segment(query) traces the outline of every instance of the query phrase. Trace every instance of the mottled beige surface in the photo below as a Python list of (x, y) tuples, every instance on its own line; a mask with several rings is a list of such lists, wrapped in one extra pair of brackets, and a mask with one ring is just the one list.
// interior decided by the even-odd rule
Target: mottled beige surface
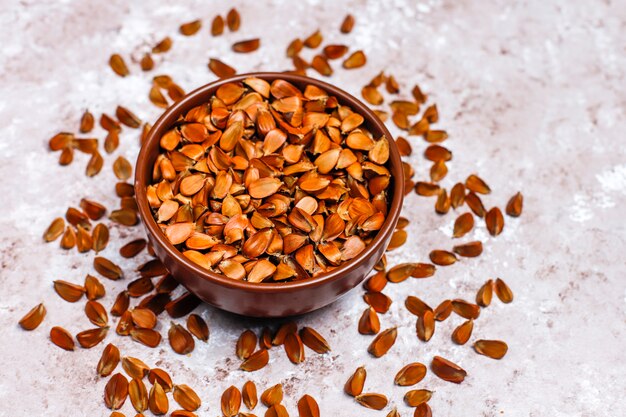
[[(247, 327), (261, 328), (263, 321), (249, 321), (205, 307), (198, 310), (210, 323), (211, 339), (186, 358), (173, 354), (167, 343), (153, 351), (111, 333), (106, 341), (118, 344), (124, 353), (171, 371), (175, 381), (196, 387), (203, 400), (200, 416), (219, 416), (219, 397), (225, 388), (252, 378), (260, 387), (283, 382), (290, 414), (296, 415), (295, 401), (307, 392), (319, 400), (323, 416), (381, 416), (387, 413), (363, 409), (342, 393), (342, 384), (358, 364), (368, 367), (366, 390), (386, 393), (405, 417), (413, 413), (401, 402), (405, 390), (391, 385), (396, 370), (410, 361), (428, 362), (436, 353), (460, 363), (470, 374), (462, 386), (448, 384), (429, 374), (419, 386), (436, 390), (431, 403), (435, 416), (626, 416), (624, 371), (626, 285), (624, 207), (626, 200), (625, 80), (626, 64), (626, 4), (622, 1), (407, 1), (276, 1), (236, 2), (242, 13), (242, 31), (217, 38), (208, 36), (206, 22), (230, 8), (228, 1), (165, 2), (3, 1), (0, 10), (0, 187), (3, 197), (0, 240), (0, 416), (71, 416), (108, 415), (102, 403), (103, 381), (94, 372), (102, 347), (66, 353), (47, 342), (49, 327), (60, 324), (74, 333), (91, 327), (82, 312), (82, 302), (72, 305), (57, 298), (50, 283), (57, 278), (79, 283), (91, 269), (93, 255), (61, 251), (56, 244), (43, 244), (41, 234), (50, 221), (87, 196), (115, 208), (111, 163), (118, 154), (134, 160), (138, 150), (138, 133), (126, 128), (120, 149), (107, 159), (102, 174), (90, 180), (82, 174), (88, 158), (79, 154), (70, 168), (57, 166), (58, 155), (47, 152), (47, 139), (58, 130), (75, 130), (83, 109), (110, 113), (120, 103), (152, 122), (160, 113), (146, 100), (151, 74), (168, 73), (187, 90), (216, 79), (206, 68), (209, 57), (219, 57), (243, 71), (288, 69), (284, 51), (289, 40), (321, 28), (328, 42), (344, 42), (366, 51), (369, 61), (365, 69), (338, 72), (330, 81), (357, 95), (361, 86), (381, 69), (394, 73), (406, 94), (417, 81), (439, 106), (442, 126), (450, 132), (449, 146), (454, 152), (446, 187), (476, 171), (494, 188), (485, 204), (502, 206), (516, 190), (525, 192), (525, 213), (519, 220), (508, 219), (503, 235), (493, 240), (482, 224), (467, 238), (485, 241), (484, 256), (439, 270), (435, 278), (389, 285), (385, 291), (396, 300), (388, 314), (382, 316), (383, 327), (399, 326), (399, 340), (386, 357), (373, 360), (365, 350), (371, 338), (358, 335), (355, 321), (364, 307), (359, 288), (328, 308), (297, 320), (325, 334), (334, 350), (324, 357), (310, 353), (302, 366), (291, 365), (280, 348), (272, 350), (270, 366), (252, 375), (240, 373), (233, 349), (238, 334)], [(499, 275), (511, 285), (516, 297), (511, 306), (495, 301), (476, 322), (474, 337), (506, 339), (511, 349), (503, 361), (494, 361), (451, 343), (450, 331), (462, 321), (455, 316), (439, 326), (432, 341), (424, 345), (414, 337), (415, 318), (403, 307), (404, 296), (414, 293), (433, 305), (448, 297), (472, 298), (482, 281)], [(411, 195), (405, 201), (404, 215), (411, 219), (409, 243), (389, 256), (389, 262), (424, 261), (432, 248), (450, 248), (453, 216), (439, 217), (433, 213), (431, 200)], [(158, 59), (155, 72), (143, 75), (133, 64), (133, 75), (121, 80), (105, 66), (111, 52), (135, 55), (168, 33), (174, 37), (174, 50)], [(128, 231), (112, 226), (112, 242), (103, 254), (122, 264), (127, 276), (122, 283), (107, 282), (106, 306), (136, 273), (132, 272), (147, 256), (127, 261), (117, 256), (119, 245), (143, 234), (140, 227)], [(44, 299), (49, 312), (42, 326), (30, 334), (15, 325), (23, 312)], [(262, 36), (262, 49), (250, 55), (234, 55), (228, 48), (233, 41)], [(179, 23), (203, 17), (205, 26), (196, 37), (184, 38), (176, 33)], [(413, 163), (419, 179), (427, 176), (428, 166), (420, 155), (426, 145), (415, 137)], [(336, 31), (347, 10), (356, 14), (357, 26), (349, 37)], [(129, 401), (122, 411), (134, 416)], [(103, 140), (100, 127), (94, 133)]]

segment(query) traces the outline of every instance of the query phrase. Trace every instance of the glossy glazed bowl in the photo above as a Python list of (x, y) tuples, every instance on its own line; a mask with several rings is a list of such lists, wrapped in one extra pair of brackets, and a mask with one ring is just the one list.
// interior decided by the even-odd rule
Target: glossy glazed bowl
[[(190, 291), (209, 304), (221, 309), (242, 315), (260, 317), (281, 317), (305, 313), (326, 306), (362, 282), (383, 255), (399, 218), (403, 197), (403, 171), (399, 152), (391, 135), (381, 120), (363, 103), (349, 94), (327, 83), (307, 77), (282, 73), (250, 73), (220, 80), (197, 89), (166, 110), (151, 129), (139, 154), (136, 166), (135, 189), (140, 215), (157, 257), (163, 262), (174, 277)], [(251, 283), (231, 279), (225, 276), (208, 271), (189, 260), (175, 247), (171, 244), (154, 219), (147, 200), (146, 191), (151, 179), (153, 165), (160, 151), (159, 146), (160, 138), (182, 114), (199, 105), (208, 102), (219, 86), (231, 82), (239, 82), (252, 76), (264, 79), (271, 83), (275, 79), (284, 79), (302, 89), (308, 84), (314, 85), (337, 97), (339, 104), (347, 105), (365, 118), (365, 125), (376, 138), (385, 135), (389, 139), (390, 157), (387, 166), (392, 176), (388, 216), (375, 238), (359, 255), (330, 272), (321, 276), (303, 280), (281, 283)]]

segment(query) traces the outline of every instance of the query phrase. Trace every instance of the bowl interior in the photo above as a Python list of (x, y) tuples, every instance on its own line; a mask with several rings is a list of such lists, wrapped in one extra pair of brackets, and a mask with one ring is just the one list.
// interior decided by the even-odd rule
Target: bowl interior
[[(163, 247), (169, 255), (203, 278), (217, 282), (224, 286), (262, 292), (287, 292), (318, 285), (324, 282), (336, 280), (351, 272), (362, 262), (372, 256), (375, 248), (384, 243), (385, 236), (390, 235), (395, 228), (404, 197), (403, 170), (399, 152), (389, 131), (375, 113), (359, 100), (339, 88), (319, 80), (299, 75), (268, 72), (270, 73), (250, 73), (219, 80), (201, 87), (191, 92), (164, 112), (151, 129), (140, 151), (136, 165), (135, 188), (140, 216), (154, 243)], [(283, 79), (302, 89), (309, 83), (323, 89), (331, 95), (335, 96), (341, 105), (348, 105), (351, 109), (364, 117), (367, 128), (376, 136), (386, 135), (390, 145), (390, 156), (387, 165), (392, 177), (388, 215), (383, 225), (372, 241), (359, 255), (328, 273), (302, 280), (280, 283), (249, 283), (245, 281), (234, 280), (220, 274), (209, 271), (190, 261), (174, 246), (170, 243), (153, 218), (146, 196), (147, 186), (151, 184), (152, 167), (160, 151), (159, 146), (160, 137), (172, 126), (179, 116), (208, 100), (221, 85), (232, 82), (239, 82), (249, 77), (256, 77), (264, 79), (271, 83), (274, 79)]]

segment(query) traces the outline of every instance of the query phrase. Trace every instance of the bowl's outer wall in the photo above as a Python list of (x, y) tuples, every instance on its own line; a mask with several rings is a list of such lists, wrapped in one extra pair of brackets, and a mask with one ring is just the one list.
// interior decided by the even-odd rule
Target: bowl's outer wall
[(209, 304), (224, 310), (247, 316), (258, 317), (283, 317), (307, 313), (330, 304), (341, 296), (361, 283), (374, 266), (382, 257), (390, 237), (364, 262), (359, 264), (355, 269), (345, 272), (340, 279), (324, 284), (312, 287), (287, 291), (265, 292), (261, 293), (251, 290), (225, 287), (196, 273), (174, 258), (150, 236), (150, 240), (158, 257), (166, 266), (172, 275), (190, 291)]
[[(167, 110), (154, 125), (138, 157), (135, 186), (139, 212), (157, 257), (163, 262), (173, 276), (190, 291), (206, 302), (221, 309), (242, 315), (258, 317), (282, 317), (306, 313), (322, 307), (332, 302), (363, 281), (383, 255), (399, 218), (404, 194), (403, 174), (400, 156), (391, 135), (382, 122), (360, 101), (333, 86), (307, 77), (278, 73), (252, 73), (221, 80), (195, 90)], [(314, 84), (336, 96), (341, 104), (345, 104), (365, 115), (367, 127), (376, 135), (387, 135), (390, 143), (390, 168), (392, 175), (392, 199), (386, 221), (373, 242), (356, 258), (323, 277), (282, 284), (251, 284), (232, 280), (201, 268), (185, 258), (165, 237), (154, 220), (145, 196), (147, 187), (152, 175), (152, 167), (159, 153), (158, 139), (180, 115), (208, 100), (218, 87), (224, 83), (241, 81), (250, 76), (256, 76), (271, 81), (278, 78), (284, 79), (301, 88), (308, 84)]]

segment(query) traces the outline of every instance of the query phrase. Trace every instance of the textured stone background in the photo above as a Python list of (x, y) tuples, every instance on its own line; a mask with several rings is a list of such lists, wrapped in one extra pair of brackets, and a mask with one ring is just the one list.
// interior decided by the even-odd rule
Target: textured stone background
[[(0, 15), (0, 187), (4, 199), (0, 219), (0, 359), (0, 416), (69, 416), (108, 415), (101, 400), (105, 381), (95, 376), (95, 365), (103, 347), (67, 353), (47, 342), (49, 327), (60, 324), (74, 333), (90, 327), (79, 304), (67, 304), (55, 295), (50, 282), (59, 278), (80, 283), (91, 268), (93, 254), (82, 255), (42, 243), (41, 234), (51, 220), (86, 196), (116, 208), (111, 165), (117, 154), (133, 160), (138, 152), (137, 132), (125, 129), (118, 152), (106, 158), (104, 172), (90, 180), (83, 175), (86, 155), (77, 155), (72, 167), (59, 167), (56, 154), (47, 152), (47, 139), (58, 130), (76, 130), (82, 110), (112, 113), (117, 103), (129, 107), (145, 120), (154, 121), (160, 112), (146, 100), (152, 74), (170, 73), (187, 91), (215, 79), (206, 67), (209, 57), (219, 57), (243, 71), (288, 69), (289, 63), (283, 54), (288, 41), (321, 28), (327, 42), (344, 42), (367, 51), (368, 66), (351, 72), (339, 70), (330, 81), (355, 94), (380, 69), (395, 74), (406, 94), (418, 82), (440, 108), (441, 124), (452, 136), (447, 144), (454, 152), (446, 187), (477, 171), (494, 189), (485, 204), (503, 206), (511, 194), (521, 189), (526, 197), (523, 217), (508, 221), (500, 238), (490, 238), (482, 224), (467, 238), (484, 240), (486, 250), (482, 257), (439, 270), (432, 280), (410, 280), (384, 290), (397, 301), (382, 319), (384, 327), (399, 326), (399, 340), (388, 355), (376, 361), (365, 352), (370, 338), (358, 335), (355, 322), (364, 307), (359, 288), (329, 307), (297, 320), (324, 333), (334, 349), (328, 356), (310, 355), (302, 366), (293, 366), (280, 349), (272, 350), (270, 366), (249, 376), (240, 372), (233, 350), (236, 338), (245, 327), (261, 328), (264, 322), (244, 320), (205, 306), (198, 310), (210, 322), (211, 339), (187, 357), (176, 356), (167, 345), (151, 350), (111, 333), (107, 339), (119, 345), (123, 353), (169, 370), (176, 381), (196, 388), (204, 402), (199, 415), (219, 416), (219, 397), (225, 388), (251, 378), (261, 388), (280, 382), (285, 383), (287, 408), (296, 416), (295, 401), (306, 392), (318, 399), (324, 416), (385, 415), (361, 408), (341, 392), (343, 383), (357, 365), (365, 364), (369, 372), (365, 390), (386, 393), (404, 416), (412, 413), (401, 401), (405, 390), (391, 385), (394, 373), (411, 360), (428, 363), (436, 353), (460, 363), (470, 374), (461, 386), (446, 383), (429, 374), (419, 386), (436, 390), (431, 405), (436, 416), (573, 416), (626, 415), (624, 371), (626, 306), (624, 207), (626, 203), (626, 98), (624, 91), (626, 64), (626, 3), (618, 1), (387, 1), (277, 1), (235, 2), (242, 15), (241, 31), (212, 39), (206, 25), (215, 14), (226, 12), (232, 2), (23, 1), (3, 0)], [(471, 298), (487, 277), (503, 277), (516, 293), (514, 304), (493, 303), (477, 321), (473, 338), (501, 338), (510, 344), (509, 354), (497, 362), (450, 343), (450, 331), (462, 321), (454, 316), (438, 328), (430, 344), (419, 343), (414, 334), (415, 319), (403, 307), (404, 296), (415, 293), (434, 306), (447, 297)], [(403, 214), (411, 219), (409, 243), (389, 256), (390, 263), (425, 260), (431, 248), (450, 248), (453, 217), (434, 215), (431, 199), (408, 196)], [(143, 75), (134, 64), (132, 77), (116, 77), (105, 64), (112, 52), (135, 55), (167, 34), (174, 37), (174, 50), (160, 58), (154, 72)], [(123, 264), (126, 282), (106, 282), (108, 292), (104, 302), (109, 307), (115, 294), (134, 277), (134, 268), (148, 258), (144, 255), (128, 262), (117, 255), (118, 246), (143, 234), (140, 226), (130, 231), (112, 227), (112, 241), (103, 255)], [(16, 326), (21, 315), (43, 299), (49, 310), (44, 325), (30, 334)], [(230, 53), (232, 41), (261, 36), (262, 48), (249, 56)], [(206, 26), (193, 38), (178, 36), (178, 24), (202, 17)], [(426, 145), (415, 138), (412, 162), (420, 179), (426, 177), (429, 168), (420, 155)], [(347, 10), (355, 14), (358, 25), (350, 36), (341, 35), (337, 29)], [(123, 411), (134, 416), (128, 401)], [(103, 140), (100, 127), (94, 133)]]

